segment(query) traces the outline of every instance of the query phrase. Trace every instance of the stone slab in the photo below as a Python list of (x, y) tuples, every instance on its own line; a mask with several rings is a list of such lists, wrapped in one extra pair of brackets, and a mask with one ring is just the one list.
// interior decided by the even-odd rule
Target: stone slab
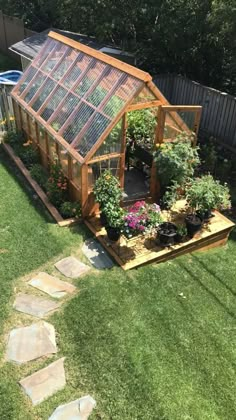
[(30, 285), (46, 293), (55, 298), (61, 298), (65, 296), (69, 293), (73, 293), (76, 289), (77, 288), (73, 285), (67, 282), (62, 281), (58, 278), (50, 275), (44, 272), (41, 272), (38, 274), (32, 279), (28, 282)]
[(63, 275), (69, 278), (77, 278), (79, 277), (90, 270), (90, 267), (79, 261), (77, 258), (71, 256), (63, 259), (56, 263), (55, 266)]
[(66, 358), (61, 358), (48, 366), (23, 379), (19, 382), (22, 387), (31, 400), (33, 405), (37, 405), (47, 398), (51, 396), (56, 392), (64, 388), (66, 384), (65, 372), (64, 367), (64, 359)]
[(89, 416), (92, 412), (96, 405), (96, 401), (90, 396), (88, 395), (64, 405), (61, 405), (56, 409), (48, 420), (87, 420)]
[(42, 297), (33, 295), (20, 293), (16, 297), (15, 301), (13, 305), (13, 308), (18, 311), (27, 314), (40, 318), (42, 318), (58, 308), (60, 305), (52, 300), (46, 299)]
[(50, 324), (44, 321), (40, 321), (29, 326), (20, 328), (14, 329), (10, 332), (9, 340), (7, 346), (7, 351), (6, 356), (8, 361), (12, 361), (18, 364), (22, 364), (50, 354), (57, 353), (57, 350), (55, 334), (55, 330), (52, 324)]
[(111, 259), (105, 250), (102, 246), (97, 240), (93, 239), (89, 239), (84, 242), (82, 249), (82, 251), (87, 258), (88, 258), (90, 262), (95, 268), (100, 269), (109, 269), (113, 267), (114, 265), (113, 261)]

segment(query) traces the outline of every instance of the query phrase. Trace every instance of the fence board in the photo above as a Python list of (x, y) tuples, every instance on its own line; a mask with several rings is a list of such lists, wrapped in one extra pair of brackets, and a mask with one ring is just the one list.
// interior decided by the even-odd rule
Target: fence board
[(200, 126), (200, 131), (204, 132), (211, 136), (215, 137), (227, 146), (236, 148), (236, 98), (230, 95), (202, 85), (181, 76), (173, 75), (159, 75), (154, 77), (154, 81), (172, 105), (201, 105), (203, 108), (202, 116)]

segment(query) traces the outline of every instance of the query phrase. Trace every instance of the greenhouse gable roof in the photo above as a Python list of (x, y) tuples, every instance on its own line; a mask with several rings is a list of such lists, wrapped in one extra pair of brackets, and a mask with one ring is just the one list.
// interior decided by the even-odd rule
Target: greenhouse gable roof
[(109, 133), (125, 111), (127, 107), (143, 88), (146, 82), (150, 82), (152, 78), (149, 74), (107, 55), (54, 32), (50, 32), (47, 40), (44, 46), (27, 69), (12, 92), (12, 96), (59, 142), (80, 162), (86, 161), (87, 156), (95, 153), (101, 142)]

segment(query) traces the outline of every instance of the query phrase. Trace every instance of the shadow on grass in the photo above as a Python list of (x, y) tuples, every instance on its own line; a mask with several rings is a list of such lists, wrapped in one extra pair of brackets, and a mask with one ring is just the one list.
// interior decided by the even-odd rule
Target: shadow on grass
[[(214, 292), (201, 281), (198, 275), (192, 270), (186, 267), (186, 265), (179, 261), (179, 264), (188, 274), (193, 279), (213, 298), (232, 318), (236, 318), (236, 317), (235, 313), (230, 310), (225, 305), (215, 294)], [(211, 274), (215, 279), (215, 273), (210, 271), (208, 267), (207, 270), (205, 267), (203, 268)], [(199, 262), (196, 256), (192, 254), (191, 257), (195, 259)], [(224, 286), (225, 286), (224, 282), (223, 285)]]

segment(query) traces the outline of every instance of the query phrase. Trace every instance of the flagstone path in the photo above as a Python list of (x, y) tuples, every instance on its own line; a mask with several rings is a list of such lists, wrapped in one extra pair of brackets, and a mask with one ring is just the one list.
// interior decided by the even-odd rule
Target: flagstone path
[(60, 305), (52, 300), (46, 299), (42, 297), (29, 294), (25, 294), (21, 293), (16, 296), (16, 298), (13, 307), (16, 310), (20, 312), (34, 316), (38, 318), (43, 318), (59, 308)]
[[(42, 318), (37, 322), (27, 326), (16, 328), (10, 331), (9, 337), (7, 345), (6, 356), (7, 361), (22, 364), (47, 356), (57, 353), (56, 333), (53, 325), (43, 320), (43, 319), (62, 305), (54, 300), (32, 294), (20, 293), (16, 296), (13, 306), (15, 310), (37, 318)], [(37, 405), (61, 389), (66, 385), (66, 379), (64, 367), (64, 356), (42, 369), (23, 379), (19, 382), (25, 393), (30, 398), (33, 405)], [(27, 284), (47, 294), (56, 299), (61, 299), (74, 293), (77, 289), (73, 284), (63, 281), (56, 277), (44, 272), (40, 272), (31, 279)], [(96, 404), (94, 399), (89, 395), (63, 405), (61, 405), (55, 409), (49, 420), (87, 420)], [(65, 276), (72, 279), (77, 278), (89, 271), (91, 268), (74, 257), (67, 257), (56, 263), (55, 267)]]

